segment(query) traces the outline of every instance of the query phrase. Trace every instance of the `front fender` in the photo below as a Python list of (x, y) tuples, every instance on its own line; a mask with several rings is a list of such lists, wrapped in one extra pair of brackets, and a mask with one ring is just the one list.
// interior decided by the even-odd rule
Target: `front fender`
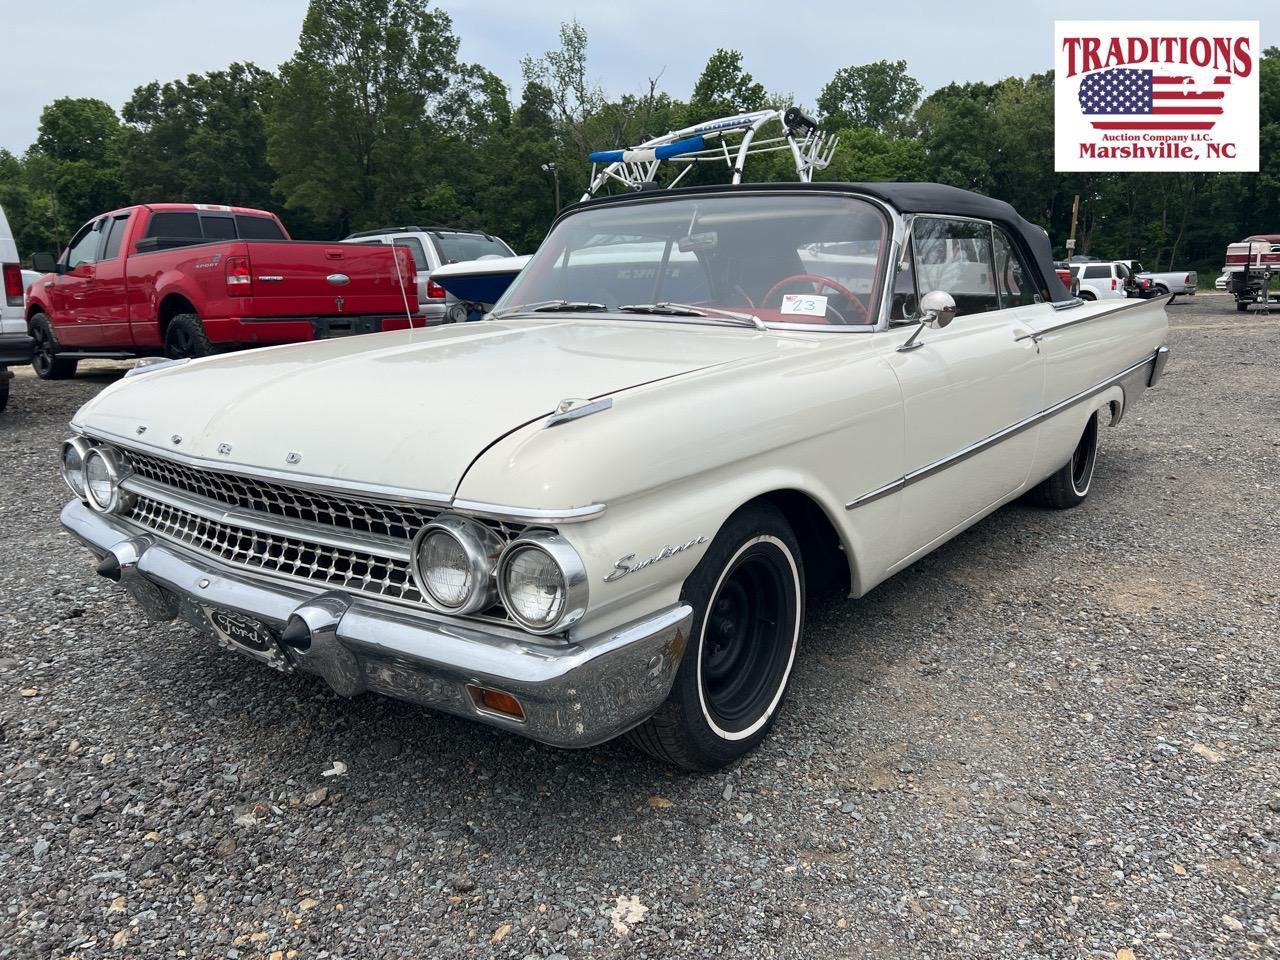
[[(850, 514), (844, 504), (901, 476), (904, 461), (902, 399), (896, 375), (867, 339), (861, 343), (823, 344), (806, 356), (736, 369), (720, 368), (620, 392), (608, 410), (554, 427), (534, 422), (495, 443), (472, 465), (457, 491), (460, 499), (544, 508), (566, 508), (601, 502), (607, 509), (597, 517), (558, 528), (584, 558), (589, 582), (588, 614), (573, 633), (604, 630), (673, 601), (727, 518), (745, 502), (775, 491), (797, 490), (814, 500), (832, 522), (849, 557), (854, 594), (860, 594), (882, 578), (894, 546), (898, 498), (889, 496)], [(630, 556), (629, 565), (660, 559), (619, 577), (618, 560)]]

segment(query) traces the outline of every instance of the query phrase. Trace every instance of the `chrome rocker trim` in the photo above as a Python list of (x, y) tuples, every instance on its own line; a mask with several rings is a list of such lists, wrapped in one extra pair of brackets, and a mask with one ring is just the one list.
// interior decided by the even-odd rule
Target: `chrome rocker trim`
[[(1161, 346), (1155, 352), (1117, 374), (1088, 389), (1052, 405), (1029, 417), (1015, 423), (946, 457), (928, 464), (862, 495), (845, 505), (845, 510), (852, 510), (885, 497), (947, 469), (1029, 429), (1075, 405), (1101, 393), (1115, 385), (1121, 385), (1127, 407), (1129, 391), (1140, 394), (1143, 388), (1154, 385), (1161, 376), (1169, 354), (1168, 346)], [(1118, 415), (1113, 418), (1113, 423), (1120, 421)]]
[[(76, 499), (62, 508), (61, 524), (99, 559), (98, 573), (123, 585), (152, 620), (163, 621), (180, 616), (223, 645), (283, 671), (298, 670), (319, 675), (344, 697), (372, 691), (478, 721), (557, 747), (589, 747), (613, 738), (648, 718), (668, 695), (685, 649), (692, 611), (688, 604), (676, 604), (634, 623), (588, 638), (558, 645), (480, 628), (474, 624), (423, 617), (347, 593), (270, 580), (235, 570), (138, 531), (116, 517), (96, 513)], [(211, 611), (228, 611), (257, 620), (282, 639), (275, 648), (261, 653), (230, 641), (213, 627)], [(509, 693), (518, 699), (524, 711), (523, 721), (481, 708), (465, 688), (469, 684)]]

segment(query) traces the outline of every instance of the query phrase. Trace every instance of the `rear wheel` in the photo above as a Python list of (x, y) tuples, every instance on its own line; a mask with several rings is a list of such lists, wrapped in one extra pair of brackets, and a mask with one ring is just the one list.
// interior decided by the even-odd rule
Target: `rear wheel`
[(1083, 502), (1088, 496), (1096, 463), (1099, 425), (1099, 416), (1096, 411), (1088, 421), (1070, 460), (1061, 468), (1033, 490), (1030, 496), (1042, 506), (1058, 509), (1072, 508)]
[(1236, 308), (1237, 312), (1247, 312), (1249, 304), (1248, 301), (1236, 301)]
[(1092, 291), (1085, 289), (1081, 289), (1079, 292), (1079, 297), (1083, 300), (1088, 301), (1092, 301), (1096, 300), (1096, 296)]
[(758, 504), (744, 508), (728, 520), (684, 585), (681, 597), (694, 608), (689, 643), (670, 694), (654, 715), (628, 735), (634, 744), (656, 758), (690, 770), (714, 770), (753, 750), (767, 735), (781, 707), (803, 624), (804, 575), (798, 543), (784, 516), (772, 506)]
[(6, 408), (10, 394), (10, 372), (6, 366), (0, 366), (0, 413)]
[(58, 356), (59, 348), (53, 329), (46, 315), (42, 313), (35, 313), (29, 323), (29, 331), (34, 341), (33, 368), (38, 377), (43, 380), (60, 380), (74, 377), (78, 364), (77, 360)]
[(164, 337), (164, 356), (173, 359), (205, 357), (215, 352), (199, 317), (194, 312), (174, 315), (167, 328)]

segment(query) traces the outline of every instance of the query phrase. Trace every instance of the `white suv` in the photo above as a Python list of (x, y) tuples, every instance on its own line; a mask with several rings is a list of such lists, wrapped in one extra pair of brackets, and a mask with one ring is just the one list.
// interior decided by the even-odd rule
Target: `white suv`
[(515, 254), (503, 240), (483, 232), (443, 227), (410, 226), (388, 227), (354, 233), (343, 239), (343, 243), (371, 243), (392, 244), (408, 248), (416, 264), (419, 307), (419, 314), (430, 325), (446, 322), (449, 297), (444, 289), (430, 280), (431, 273), (442, 265), (491, 257), (511, 257)]
[(27, 332), (24, 314), (24, 295), (27, 282), (20, 264), (16, 244), (2, 208), (0, 208), (0, 276), (4, 293), (0, 300), (0, 412), (7, 406), (12, 375), (9, 366), (29, 364), (32, 358), (32, 341)]
[(1084, 261), (1071, 263), (1070, 267), (1073, 277), (1078, 281), (1080, 297), (1085, 300), (1120, 299), (1136, 295), (1136, 287), (1129, 267), (1122, 262)]

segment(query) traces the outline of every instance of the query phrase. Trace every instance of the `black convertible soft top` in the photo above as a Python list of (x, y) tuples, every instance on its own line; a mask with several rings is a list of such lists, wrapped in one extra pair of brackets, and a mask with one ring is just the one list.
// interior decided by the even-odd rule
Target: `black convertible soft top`
[(678, 187), (671, 190), (622, 194), (591, 199), (565, 209), (566, 213), (575, 207), (702, 193), (737, 192), (746, 190), (839, 192), (875, 197), (904, 214), (933, 214), (959, 216), (988, 220), (998, 223), (1018, 242), (1036, 272), (1040, 295), (1048, 301), (1067, 301), (1073, 299), (1054, 270), (1051, 244), (1047, 234), (1041, 227), (1026, 220), (1008, 203), (956, 187), (930, 182), (827, 182), (805, 183), (789, 182), (726, 184), (698, 187)]

